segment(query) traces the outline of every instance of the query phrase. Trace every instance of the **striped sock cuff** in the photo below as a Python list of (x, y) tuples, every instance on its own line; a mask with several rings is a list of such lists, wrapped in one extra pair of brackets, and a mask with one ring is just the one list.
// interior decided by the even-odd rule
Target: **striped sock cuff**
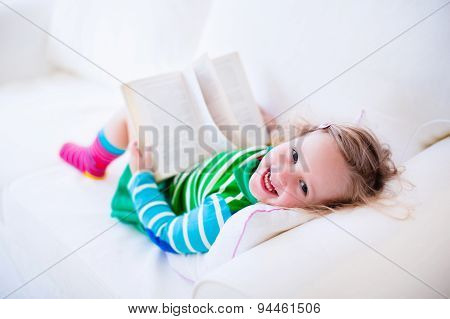
[(100, 142), (103, 147), (109, 152), (113, 154), (118, 156), (123, 154), (126, 151), (123, 149), (121, 149), (117, 147), (110, 143), (106, 137), (103, 129), (99, 132), (98, 137)]

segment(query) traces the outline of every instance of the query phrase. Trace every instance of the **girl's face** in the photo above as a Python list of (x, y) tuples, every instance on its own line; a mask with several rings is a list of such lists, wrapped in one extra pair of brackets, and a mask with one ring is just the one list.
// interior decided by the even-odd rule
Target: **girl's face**
[(344, 197), (349, 179), (349, 171), (345, 161), (332, 137), (324, 131), (315, 131), (306, 135), (278, 145), (263, 157), (257, 169), (251, 177), (249, 186), (251, 192), (260, 202), (272, 205), (287, 207), (296, 207), (300, 208), (310, 205), (318, 205)]

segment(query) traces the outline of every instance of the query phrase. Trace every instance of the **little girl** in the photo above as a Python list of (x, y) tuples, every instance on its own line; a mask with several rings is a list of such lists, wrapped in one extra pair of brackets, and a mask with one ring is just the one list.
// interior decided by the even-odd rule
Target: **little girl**
[[(186, 254), (207, 252), (215, 240), (224, 224), (234, 213), (247, 206), (259, 202), (282, 207), (312, 209), (364, 204), (381, 193), (386, 182), (397, 173), (388, 148), (382, 145), (372, 133), (360, 127), (334, 124), (326, 124), (319, 126), (303, 126), (296, 138), (273, 147), (268, 146), (252, 147), (245, 149), (221, 152), (188, 170), (157, 184), (154, 179), (150, 154), (141, 154), (135, 143), (130, 143), (131, 159), (120, 179), (118, 187), (112, 201), (112, 216), (134, 225), (149, 236), (152, 241), (164, 251)], [(100, 132), (91, 147), (83, 147), (69, 143), (62, 146), (60, 157), (89, 177), (102, 178), (108, 165), (116, 158), (124, 153), (128, 146), (131, 135), (126, 113), (122, 112), (115, 115)]]

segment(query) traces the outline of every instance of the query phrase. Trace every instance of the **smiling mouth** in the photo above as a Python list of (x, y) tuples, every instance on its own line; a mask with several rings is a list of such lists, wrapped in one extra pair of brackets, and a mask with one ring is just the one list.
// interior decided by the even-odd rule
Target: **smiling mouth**
[(261, 179), (261, 183), (263, 188), (268, 192), (270, 193), (278, 196), (278, 194), (271, 182), (270, 178), (271, 174), (270, 168), (266, 170)]

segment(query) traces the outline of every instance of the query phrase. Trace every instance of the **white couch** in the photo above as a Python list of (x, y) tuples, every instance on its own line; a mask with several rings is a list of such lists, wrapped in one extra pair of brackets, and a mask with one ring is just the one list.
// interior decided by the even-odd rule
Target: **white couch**
[[(7, 3), (86, 58), (81, 57), (57, 40), (48, 37), (5, 7), (0, 7), (0, 35), (10, 40), (1, 43), (0, 123), (2, 163), (0, 178), (2, 193), (1, 238), (9, 259), (20, 278), (19, 283), (3, 285), (1, 291), (4, 296), (63, 258), (60, 262), (9, 297), (286, 297), (312, 298), (343, 297), (441, 297), (450, 295), (450, 260), (448, 227), (450, 223), (450, 139), (445, 139), (429, 148), (424, 148), (449, 132), (450, 70), (450, 7), (445, 7), (400, 36), (406, 30), (441, 6), (443, 1), (412, 2), (399, 0), (390, 3), (347, 1), (336, 4), (300, 1), (128, 1), (45, 1), (33, 5), (23, 0), (12, 0)], [(64, 140), (89, 141), (109, 115), (124, 104), (116, 80), (125, 81), (186, 66), (197, 55), (207, 50), (212, 56), (235, 50), (240, 52), (256, 98), (271, 114), (277, 114), (302, 101), (282, 116), (281, 122), (299, 114), (312, 121), (353, 120), (364, 108), (366, 116), (363, 122), (391, 145), (396, 161), (406, 167), (405, 177), (417, 186), (413, 191), (400, 191), (399, 202), (414, 205), (413, 217), (405, 221), (395, 220), (372, 208), (360, 208), (318, 219), (290, 230), (247, 251), (191, 281), (182, 277), (169, 266), (167, 258), (143, 236), (122, 224), (110, 228), (116, 221), (109, 217), (108, 204), (126, 157), (113, 164), (106, 182), (88, 181), (59, 162), (57, 155), (58, 148)], [(398, 205), (384, 213), (396, 213)]]

